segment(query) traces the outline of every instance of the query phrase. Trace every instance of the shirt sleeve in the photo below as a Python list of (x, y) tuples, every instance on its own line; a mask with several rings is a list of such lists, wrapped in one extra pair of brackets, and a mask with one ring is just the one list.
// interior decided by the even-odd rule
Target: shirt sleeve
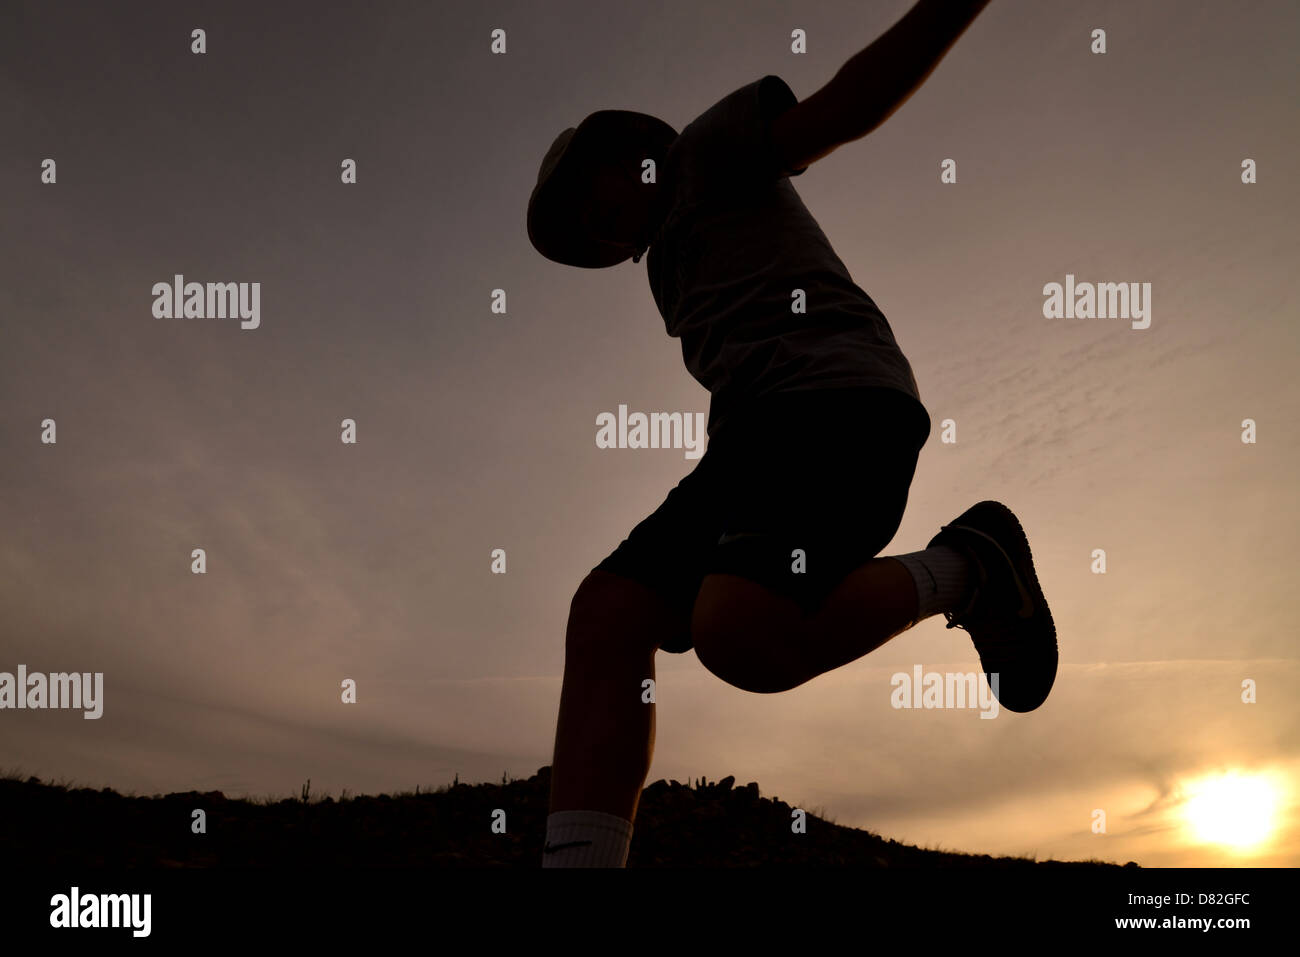
[(807, 167), (794, 170), (782, 170), (770, 134), (771, 122), (798, 101), (790, 87), (777, 75), (767, 75), (728, 94), (691, 122), (681, 133), (681, 165), (688, 181), (697, 189), (706, 186), (729, 187), (754, 184), (787, 176), (801, 175)]
[(762, 130), (763, 146), (770, 165), (777, 177), (792, 177), (800, 175), (806, 170), (806, 166), (793, 170), (786, 170), (781, 168), (770, 137), (771, 124), (780, 114), (797, 105), (798, 99), (786, 82), (777, 75), (767, 75), (759, 81), (760, 104), (763, 117)]

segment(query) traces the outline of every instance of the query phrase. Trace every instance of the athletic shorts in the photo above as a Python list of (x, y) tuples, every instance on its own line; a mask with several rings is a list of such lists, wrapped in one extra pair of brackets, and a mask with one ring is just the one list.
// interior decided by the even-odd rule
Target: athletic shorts
[(771, 394), (741, 410), (711, 437), (704, 455), (652, 514), (635, 526), (626, 539), (595, 568), (635, 580), (649, 587), (680, 616), (681, 627), (665, 638), (661, 650), (681, 654), (693, 648), (689, 622), (697, 593), (706, 574), (726, 573), (745, 577), (793, 599), (806, 614), (814, 610), (848, 573), (881, 553), (900, 526), (920, 449), (928, 438), (928, 415), (923, 434), (916, 414), (925, 410), (911, 397), (891, 389), (857, 388), (796, 391)]

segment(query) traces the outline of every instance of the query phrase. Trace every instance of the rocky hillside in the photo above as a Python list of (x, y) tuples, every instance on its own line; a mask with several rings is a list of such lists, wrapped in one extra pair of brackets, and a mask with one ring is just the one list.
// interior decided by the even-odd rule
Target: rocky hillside
[[(227, 798), (219, 792), (188, 792), (146, 797), (125, 796), (109, 789), (66, 788), (31, 779), (0, 779), (0, 844), (11, 858), (39, 867), (238, 867), (321, 866), (360, 867), (540, 867), (549, 793), (549, 765), (527, 780), (505, 780), (500, 784), (455, 784), (436, 790), (395, 795), (314, 798), (307, 783), (300, 798), (263, 802)], [(716, 782), (655, 781), (642, 792), (628, 867), (712, 867), (827, 866), (932, 868), (1112, 867), (1095, 862), (1067, 864), (933, 851), (895, 842), (864, 830), (839, 826), (808, 814), (806, 834), (791, 834), (791, 804), (761, 795), (755, 782), (737, 788), (731, 776)], [(194, 809), (206, 812), (206, 834), (191, 833)], [(506, 833), (493, 833), (491, 825), (496, 809), (505, 811)]]

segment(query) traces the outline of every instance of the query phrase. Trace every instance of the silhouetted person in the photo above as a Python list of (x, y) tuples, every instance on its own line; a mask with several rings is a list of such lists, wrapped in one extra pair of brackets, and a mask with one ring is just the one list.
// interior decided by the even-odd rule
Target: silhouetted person
[[(803, 103), (778, 76), (767, 75), (723, 97), (679, 133), (655, 116), (603, 109), (561, 133), (545, 157), (528, 209), (528, 233), (536, 249), (555, 262), (589, 268), (612, 266), (645, 255), (651, 291), (670, 335), (680, 339), (687, 370), (711, 392), (707, 452), (664, 502), (579, 584), (571, 604), (543, 866), (623, 866), (653, 749), (654, 705), (643, 700), (643, 680), (654, 677), (654, 653), (695, 651), (706, 669), (736, 687), (760, 694), (788, 690), (871, 651), (921, 620), (937, 614), (969, 632), (1001, 706), (1020, 713), (1038, 708), (1052, 688), (1058, 663), (1055, 630), (1035, 573), (1028, 542), (1015, 515), (999, 502), (980, 502), (940, 529), (924, 551), (876, 559), (899, 527), (919, 454), (932, 428), (909, 365), (878, 307), (852, 279), (790, 182), (816, 160), (875, 129), (916, 90), (988, 0), (924, 0)], [(806, 313), (792, 313), (795, 289), (806, 294)], [(645, 159), (654, 159), (655, 182), (642, 182)]]

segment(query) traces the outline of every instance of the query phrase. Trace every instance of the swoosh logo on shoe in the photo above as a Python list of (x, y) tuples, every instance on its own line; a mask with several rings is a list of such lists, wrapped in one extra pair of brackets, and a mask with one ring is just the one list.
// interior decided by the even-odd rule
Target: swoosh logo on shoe
[(552, 853), (566, 848), (591, 845), (592, 840), (583, 840), (579, 841), (575, 841), (554, 845), (546, 844), (544, 848), (544, 853)]
[(716, 544), (721, 545), (727, 544), (740, 539), (749, 538), (760, 537), (760, 533), (723, 533)]
[(942, 527), (961, 529), (975, 534), (986, 540), (1003, 558), (1012, 572), (1012, 578), (1021, 601), (1021, 605), (1017, 612), (1017, 617), (1024, 619), (1032, 617), (1035, 611), (1035, 602), (1028, 590), (1015, 563), (1009, 554), (1004, 550), (996, 539), (979, 529), (968, 526), (954, 525)]

